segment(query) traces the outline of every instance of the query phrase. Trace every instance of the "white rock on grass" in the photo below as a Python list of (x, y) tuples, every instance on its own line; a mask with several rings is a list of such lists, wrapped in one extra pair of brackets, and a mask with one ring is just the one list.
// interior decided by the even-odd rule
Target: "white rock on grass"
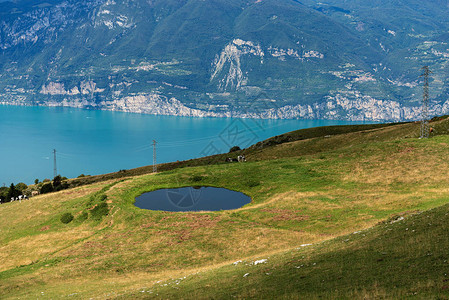
[(252, 264), (257, 265), (262, 263), (266, 263), (267, 261), (267, 259), (262, 259), (260, 260), (254, 261), (254, 263)]
[(312, 244), (302, 244), (302, 246), (301, 244), (299, 248), (297, 248), (295, 249), (300, 249), (301, 247), (305, 247), (312, 246)]

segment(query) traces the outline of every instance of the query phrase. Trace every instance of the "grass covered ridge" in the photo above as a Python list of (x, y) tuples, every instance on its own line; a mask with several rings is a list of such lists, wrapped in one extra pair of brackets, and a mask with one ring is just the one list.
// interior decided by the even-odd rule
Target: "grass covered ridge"
[[(336, 262), (327, 251), (335, 250), (336, 256), (361, 259), (355, 251), (364, 247), (367, 242), (362, 241), (351, 248), (343, 248), (350, 244), (334, 238), (369, 228), (394, 216), (406, 216), (444, 205), (449, 199), (448, 171), (449, 135), (440, 135), (426, 141), (415, 138), (419, 124), (403, 124), (388, 127), (331, 135), (323, 135), (255, 148), (248, 156), (248, 163), (206, 165), (172, 170), (153, 175), (146, 175), (111, 180), (39, 197), (20, 203), (14, 202), (0, 206), (0, 293), (4, 298), (37, 297), (59, 298), (70, 295), (76, 298), (96, 297), (111, 298), (116, 296), (135, 297), (140, 289), (156, 291), (163, 297), (175, 296), (176, 289), (160, 287), (157, 282), (201, 272), (181, 293), (185, 298), (214, 296), (210, 281), (222, 283), (223, 291), (229, 286), (227, 295), (255, 296), (282, 293), (287, 297), (301, 291), (311, 296), (364, 295), (375, 295), (375, 285), (359, 283), (352, 289), (350, 278), (357, 277), (357, 271), (343, 280), (330, 280), (323, 285), (317, 279), (333, 272)], [(167, 187), (178, 187), (191, 185), (219, 186), (243, 192), (253, 198), (252, 203), (235, 211), (187, 213), (153, 212), (133, 207), (134, 198), (144, 192)], [(315, 269), (318, 274), (294, 275), (288, 267), (300, 260), (296, 255), (305, 255), (306, 263), (321, 259), (319, 266), (329, 264), (325, 269)], [(255, 276), (248, 275), (246, 283), (239, 281), (246, 272), (244, 263), (234, 266), (231, 262), (268, 257), (268, 264), (259, 264), (270, 269)], [(281, 281), (266, 284), (274, 278), (262, 273), (271, 273), (273, 256), (279, 269), (286, 268)], [(75, 219), (66, 225), (59, 220), (64, 213), (71, 213)], [(390, 288), (380, 279), (376, 287), (379, 293), (388, 292)], [(302, 244), (316, 244), (311, 248), (295, 250)], [(313, 287), (303, 288), (301, 275)], [(321, 287), (327, 291), (325, 295), (317, 290)], [(439, 123), (444, 132), (445, 120)], [(374, 228), (370, 233), (380, 232)]]

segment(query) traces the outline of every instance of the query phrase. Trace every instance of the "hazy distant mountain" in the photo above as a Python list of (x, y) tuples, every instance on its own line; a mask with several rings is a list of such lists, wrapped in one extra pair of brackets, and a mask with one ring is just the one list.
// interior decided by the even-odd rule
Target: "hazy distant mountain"
[(290, 0), (112, 0), (55, 0), (41, 1), (19, 0), (12, 2), (0, 2), (0, 102), (55, 106), (59, 105), (161, 114), (208, 116), (258, 116), (262, 117), (391, 120), (418, 118), (421, 95), (420, 68), (427, 63), (433, 71), (431, 83), (432, 114), (449, 113), (447, 80), (449, 76), (446, 66), (449, 61), (449, 6), (446, 0), (409, 1), (361, 0), (298, 1)]

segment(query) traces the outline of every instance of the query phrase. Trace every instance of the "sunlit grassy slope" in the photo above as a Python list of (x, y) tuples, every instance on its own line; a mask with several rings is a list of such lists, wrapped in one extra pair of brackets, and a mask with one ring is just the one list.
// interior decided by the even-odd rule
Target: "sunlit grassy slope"
[[(407, 216), (444, 205), (449, 202), (449, 155), (448, 123), (444, 120), (432, 124), (437, 135), (429, 139), (417, 139), (419, 124), (405, 124), (344, 133), (318, 134), (289, 142), (260, 144), (247, 153), (248, 163), (205, 165), (175, 169), (157, 174), (114, 179), (52, 194), (39, 196), (21, 203), (15, 202), (0, 206), (0, 298), (77, 298), (98, 297), (103, 298), (147, 296), (197, 298), (241, 296), (262, 298), (266, 295), (325, 297), (393, 295), (408, 295), (410, 284), (416, 284), (414, 291), (435, 295), (444, 291), (441, 284), (430, 284), (436, 280), (445, 280), (432, 263), (427, 265), (426, 249), (433, 249), (433, 254), (442, 253), (434, 263), (439, 263), (445, 247), (444, 228), (420, 225), (416, 235), (400, 235), (400, 226), (427, 214), (371, 229), (362, 234), (339, 238), (344, 235), (369, 228), (394, 216)], [(155, 189), (191, 185), (221, 186), (251, 195), (253, 202), (235, 211), (177, 213), (146, 211), (132, 206), (135, 196)], [(91, 212), (101, 203), (108, 203), (109, 214), (100, 220)], [(269, 257), (268, 262), (253, 266), (231, 264), (239, 259), (248, 262)], [(76, 219), (67, 225), (60, 222), (60, 215), (70, 211)], [(174, 278), (189, 276), (189, 280), (165, 286)], [(412, 266), (407, 265), (415, 258), (424, 259)], [(415, 277), (417, 268), (422, 270), (423, 277)], [(360, 274), (370, 269), (366, 281)], [(444, 206), (428, 214), (444, 211)], [(396, 272), (405, 273), (399, 281)], [(410, 246), (398, 248), (396, 243)], [(310, 249), (302, 244), (314, 244)], [(422, 278), (432, 273), (428, 280)], [(391, 290), (397, 285), (397, 293)]]
[(312, 245), (307, 245), (279, 254), (262, 256), (257, 259), (238, 261), (214, 270), (189, 274), (188, 276), (176, 277), (154, 285), (143, 286), (140, 290), (124, 295), (120, 298), (151, 298), (228, 299), (232, 298), (287, 299), (443, 299), (449, 298), (449, 258), (447, 250), (449, 246), (448, 224), (449, 218), (449, 206), (445, 206), (404, 218), (400, 217), (392, 218), (370, 229), (356, 232), (325, 242)]

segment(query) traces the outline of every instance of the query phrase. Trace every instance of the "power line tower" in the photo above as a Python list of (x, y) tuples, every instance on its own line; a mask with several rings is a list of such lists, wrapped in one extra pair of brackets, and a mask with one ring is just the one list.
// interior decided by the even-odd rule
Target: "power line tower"
[(430, 133), (429, 118), (429, 112), (428, 108), (429, 100), (429, 76), (432, 72), (430, 70), (428, 66), (425, 66), (421, 69), (425, 71), (424, 72), (420, 77), (424, 77), (423, 97), (422, 108), (421, 132), (420, 138), (429, 138)]
[(153, 140), (153, 145), (152, 143), (153, 147), (153, 173), (157, 173), (156, 155), (156, 144), (157, 144), (156, 140)]
[(57, 175), (57, 168), (56, 153), (56, 149), (53, 150), (54, 158), (54, 179)]

